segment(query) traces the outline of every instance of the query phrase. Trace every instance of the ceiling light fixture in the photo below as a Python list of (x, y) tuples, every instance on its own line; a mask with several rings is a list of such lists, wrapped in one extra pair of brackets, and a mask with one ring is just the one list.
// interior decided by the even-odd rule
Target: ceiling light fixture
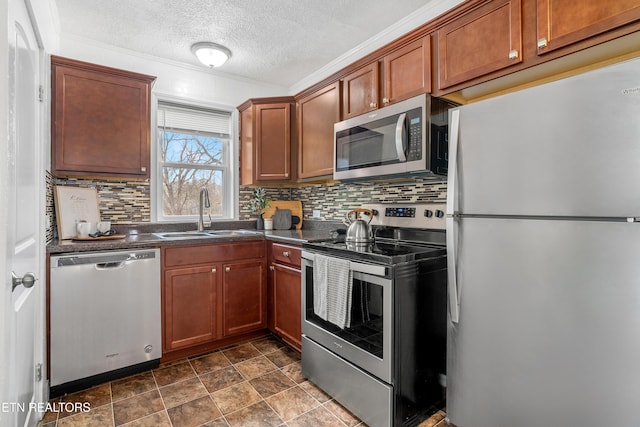
[(191, 50), (200, 61), (205, 65), (209, 67), (217, 67), (223, 65), (231, 56), (231, 51), (225, 47), (211, 42), (200, 42), (192, 45)]

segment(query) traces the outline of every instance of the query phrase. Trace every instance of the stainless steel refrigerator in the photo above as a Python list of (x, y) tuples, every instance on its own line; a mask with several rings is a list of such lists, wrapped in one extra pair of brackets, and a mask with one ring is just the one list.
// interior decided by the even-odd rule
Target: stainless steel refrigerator
[(635, 59), (528, 89), (456, 108), (450, 112), (450, 131), (447, 224), (449, 306), (447, 372), (447, 416), (458, 427), (563, 427), (640, 426), (640, 223), (640, 59)]

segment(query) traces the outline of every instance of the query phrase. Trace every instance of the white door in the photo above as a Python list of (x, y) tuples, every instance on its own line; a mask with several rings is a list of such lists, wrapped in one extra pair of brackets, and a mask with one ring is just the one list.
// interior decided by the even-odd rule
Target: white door
[(43, 174), (41, 159), (40, 107), (38, 102), (39, 72), (39, 48), (32, 24), (23, 0), (10, 0), (8, 9), (9, 41), (9, 80), (7, 168), (7, 202), (8, 207), (6, 229), (6, 274), (2, 291), (5, 295), (2, 309), (6, 338), (4, 351), (8, 362), (2, 366), (2, 377), (8, 380), (8, 387), (4, 392), (3, 400), (13, 405), (2, 414), (2, 426), (34, 426), (40, 417), (33, 408), (43, 396), (43, 383), (36, 371), (36, 366), (42, 363), (42, 343), (43, 339), (42, 314), (42, 297), (44, 290), (44, 280), (33, 280), (40, 275), (43, 256), (40, 232), (41, 219), (39, 201), (43, 185), (41, 181)]

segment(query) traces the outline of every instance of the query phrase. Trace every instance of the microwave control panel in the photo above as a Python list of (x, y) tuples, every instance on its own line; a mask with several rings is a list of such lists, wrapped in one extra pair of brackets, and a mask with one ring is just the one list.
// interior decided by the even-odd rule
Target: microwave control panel
[(411, 161), (420, 160), (422, 157), (422, 122), (420, 114), (420, 109), (415, 109), (407, 112), (407, 119), (409, 123), (408, 132), (408, 136), (407, 161)]

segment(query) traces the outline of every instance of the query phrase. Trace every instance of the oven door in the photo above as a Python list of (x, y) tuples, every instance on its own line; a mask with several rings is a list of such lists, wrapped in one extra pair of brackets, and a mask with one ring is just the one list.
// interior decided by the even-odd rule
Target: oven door
[(303, 250), (302, 277), (302, 329), (303, 335), (357, 366), (389, 384), (392, 384), (393, 302), (392, 281), (386, 274), (389, 267), (363, 263), (351, 262), (351, 269), (353, 277), (353, 284), (350, 327), (341, 328), (321, 318), (314, 313), (313, 272), (313, 253)]

